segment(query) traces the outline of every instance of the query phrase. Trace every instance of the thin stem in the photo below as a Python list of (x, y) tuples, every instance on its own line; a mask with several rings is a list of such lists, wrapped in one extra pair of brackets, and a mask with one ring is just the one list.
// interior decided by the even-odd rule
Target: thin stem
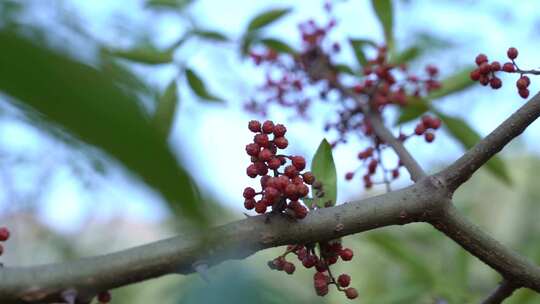
[(514, 284), (507, 280), (503, 280), (498, 287), (491, 292), (490, 295), (481, 302), (481, 304), (498, 304), (502, 303), (505, 299), (509, 298), (513, 293), (513, 292), (519, 288), (518, 286)]

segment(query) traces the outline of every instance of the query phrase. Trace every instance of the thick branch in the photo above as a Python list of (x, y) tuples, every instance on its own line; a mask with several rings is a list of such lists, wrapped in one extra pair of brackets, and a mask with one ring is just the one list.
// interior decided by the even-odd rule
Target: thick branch
[(518, 287), (512, 283), (506, 280), (503, 280), (499, 286), (485, 299), (480, 303), (483, 304), (499, 304), (512, 295), (513, 293)]
[(439, 218), (430, 221), (433, 226), (445, 234), (469, 252), (497, 271), (507, 280), (517, 286), (527, 287), (540, 293), (540, 268), (530, 261), (512, 250), (506, 247), (485, 233), (477, 226), (469, 221), (452, 205), (448, 204)]
[(479, 169), (483, 165), (494, 155), (500, 151), (513, 139), (518, 136), (534, 121), (540, 116), (540, 93), (538, 93), (518, 110), (514, 113), (492, 132), (478, 143), (455, 162), (439, 174), (446, 182), (449, 189), (452, 191), (456, 189), (471, 177), (473, 173)]
[[(101, 290), (106, 290), (172, 273), (189, 273), (194, 271), (192, 266), (194, 262), (204, 260), (210, 265), (229, 259), (243, 258), (263, 249), (287, 244), (316, 242), (369, 230), (385, 226), (403, 224), (424, 220), (434, 215), (438, 209), (435, 203), (444, 199), (433, 185), (426, 181), (401, 190), (360, 201), (314, 211), (303, 220), (293, 221), (282, 216), (271, 216), (269, 223), (265, 222), (265, 216), (258, 216), (231, 223), (197, 235), (184, 235), (115, 253), (58, 264), (29, 267), (8, 267), (0, 269), (0, 302), (5, 304), (18, 303), (30, 303), (59, 301), (61, 293), (66, 289), (73, 288), (81, 294), (94, 294)], [(200, 241), (202, 235), (204, 241)]]

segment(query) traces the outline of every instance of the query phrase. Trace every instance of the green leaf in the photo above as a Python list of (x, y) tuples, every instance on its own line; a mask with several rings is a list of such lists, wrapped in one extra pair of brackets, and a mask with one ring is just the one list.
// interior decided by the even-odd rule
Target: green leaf
[(195, 0), (147, 0), (145, 4), (147, 6), (145, 7), (164, 9), (176, 9), (181, 10), (185, 8)]
[(153, 65), (158, 64), (162, 64), (171, 63), (173, 60), (173, 55), (174, 49), (169, 49), (164, 51), (156, 49), (152, 47), (139, 47), (134, 49), (126, 50), (115, 50), (111, 49), (107, 51), (111, 54), (111, 55), (132, 61), (140, 63)]
[(279, 53), (283, 53), (294, 54), (295, 50), (283, 41), (271, 38), (260, 39), (260, 43), (264, 44), (267, 47)]
[(316, 178), (316, 180), (322, 183), (323, 187), (324, 196), (320, 198), (315, 198), (315, 204), (321, 208), (325, 206), (326, 202), (331, 201), (331, 205), (335, 205), (337, 197), (337, 174), (332, 154), (332, 150), (331, 146), (326, 139), (323, 139), (320, 144), (312, 160), (311, 170)]
[[(472, 148), (475, 144), (481, 140), (481, 136), (462, 119), (446, 115), (436, 111), (437, 116), (442, 120), (444, 127), (448, 130), (449, 134), (462, 144), (467, 149)], [(508, 185), (512, 184), (510, 176), (504, 163), (501, 158), (494, 156), (486, 163), (486, 169), (501, 181)]]
[(347, 74), (352, 75), (357, 75), (353, 70), (352, 68), (347, 65), (343, 64), (335, 64), (334, 67), (338, 72)]
[(204, 30), (199, 29), (191, 31), (191, 35), (192, 34), (201, 38), (218, 42), (228, 42), (229, 38), (223, 34), (219, 32), (210, 30)]
[(372, 233), (367, 235), (367, 239), (369, 242), (377, 247), (390, 257), (396, 262), (400, 264), (404, 267), (414, 276), (420, 281), (427, 284), (435, 279), (435, 275), (431, 271), (429, 267), (419, 258), (418, 253), (414, 252), (410, 247), (405, 244), (399, 239), (388, 233)]
[(252, 32), (260, 29), (276, 21), (284, 16), (290, 12), (291, 12), (291, 8), (284, 8), (280, 9), (275, 9), (264, 12), (254, 17), (249, 23), (247, 28), (247, 32)]
[[(7, 31), (0, 31), (0, 44), (2, 48), (0, 59), (0, 90), (15, 98), (27, 108), (38, 112), (42, 118), (62, 127), (76, 137), (105, 151), (134, 173), (138, 174), (146, 183), (160, 192), (168, 202), (174, 211), (180, 211), (202, 221), (205, 217), (192, 186), (192, 181), (189, 175), (180, 165), (163, 138), (157, 135), (147, 116), (142, 111), (137, 100), (128, 96), (104, 73), (91, 67), (36, 45)], [(54, 134), (55, 128), (44, 129)]]
[(100, 58), (101, 60), (99, 66), (101, 71), (116, 82), (120, 84), (121, 87), (125, 87), (131, 92), (135, 91), (150, 95), (155, 93), (154, 89), (149, 86), (136, 75), (132, 72), (126, 67), (119, 63), (112, 57), (106, 54), (102, 53)]
[(391, 54), (394, 48), (393, 23), (393, 8), (391, 0), (371, 0), (372, 7), (383, 28), (386, 44)]
[(408, 48), (392, 57), (390, 61), (391, 64), (398, 65), (406, 63), (418, 58), (423, 52), (422, 48), (421, 48), (417, 46), (412, 46)]
[(396, 124), (400, 124), (411, 121), (419, 117), (430, 109), (429, 105), (429, 101), (419, 97), (410, 96), (408, 99), (408, 105), (402, 108), (399, 116), (397, 120)]
[(223, 100), (208, 92), (206, 86), (201, 78), (192, 69), (186, 68), (185, 73), (188, 83), (193, 92), (199, 97), (203, 100), (215, 102), (223, 102)]
[(240, 51), (242, 56), (246, 56), (249, 52), (253, 44), (258, 38), (256, 34), (257, 33), (248, 33), (242, 37), (240, 45)]
[(376, 47), (375, 43), (369, 40), (363, 39), (349, 39), (352, 48), (357, 61), (360, 66), (364, 66), (367, 65), (367, 60), (363, 48), (366, 45), (370, 45)]
[(178, 98), (176, 80), (175, 78), (166, 88), (164, 93), (159, 98), (156, 111), (153, 118), (153, 122), (156, 129), (166, 138), (167, 138), (170, 133), (173, 124), (176, 111), (178, 103)]
[(470, 73), (475, 67), (469, 66), (441, 81), (441, 88), (430, 93), (427, 98), (431, 100), (449, 95), (458, 92), (462, 91), (476, 83), (470, 79)]

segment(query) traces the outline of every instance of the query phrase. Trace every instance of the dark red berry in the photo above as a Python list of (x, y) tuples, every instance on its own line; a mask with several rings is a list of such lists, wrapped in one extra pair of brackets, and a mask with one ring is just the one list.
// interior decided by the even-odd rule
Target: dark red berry
[(275, 137), (283, 137), (285, 134), (287, 130), (285, 126), (281, 124), (278, 124), (274, 126), (274, 128), (273, 132)]
[(295, 265), (293, 263), (289, 262), (285, 262), (285, 264), (283, 266), (283, 270), (288, 274), (293, 274), (295, 270)]
[(491, 64), (491, 71), (500, 71), (501, 69), (501, 64), (497, 61), (493, 61)]
[(400, 174), (399, 169), (396, 169), (392, 170), (392, 176), (395, 180), (396, 179), (398, 178)]
[(488, 60), (487, 56), (483, 54), (479, 54), (475, 59), (476, 64), (479, 66), (483, 63), (487, 62)]
[(351, 279), (349, 275), (345, 274), (341, 274), (338, 278), (338, 284), (342, 287), (347, 287), (350, 283)]
[(253, 132), (260, 132), (261, 130), (261, 123), (259, 121), (255, 120), (251, 120), (250, 122), (249, 120), (248, 126), (249, 130)]
[(273, 157), (267, 163), (268, 168), (274, 170), (278, 169), (281, 165), (281, 160), (280, 162), (279, 158)]
[(246, 170), (246, 173), (249, 177), (254, 178), (258, 175), (258, 171), (254, 164), (250, 164)]
[(8, 228), (6, 227), (1, 227), (0, 230), (0, 241), (6, 241), (8, 240), (10, 236), (10, 232)]
[(348, 248), (346, 248), (342, 250), (341, 249), (340, 256), (344, 261), (349, 261), (353, 258), (353, 254), (354, 255), (352, 250)]
[(109, 292), (107, 291), (102, 291), (104, 292), (100, 292), (97, 297), (98, 301), (102, 303), (109, 303), (111, 300), (111, 296)]
[(305, 157), (299, 156), (294, 156), (290, 159), (292, 159), (292, 164), (298, 171), (302, 171), (306, 166), (306, 162), (304, 158)]
[(288, 142), (286, 138), (284, 137), (278, 137), (274, 139), (274, 143), (278, 149), (284, 149), (288, 146)]
[(315, 176), (310, 172), (305, 172), (302, 176), (305, 183), (309, 185), (313, 184), (313, 183), (315, 180)]
[(505, 62), (507, 63), (504, 63), (502, 69), (504, 72), (508, 72), (511, 73), (515, 71), (515, 67), (513, 63), (509, 62)]
[(426, 142), (431, 143), (435, 138), (435, 134), (430, 132), (426, 132), (424, 135)]
[(481, 74), (479, 70), (480, 69), (474, 69), (474, 70), (470, 72), (470, 78), (474, 81), (478, 81), (480, 78)]
[(374, 159), (372, 159), (368, 165), (368, 170), (370, 174), (374, 174), (376, 171), (378, 165), (378, 161)]
[(345, 291), (345, 293), (348, 299), (354, 299), (358, 297), (358, 293), (356, 289), (354, 288), (347, 288)]
[(354, 172), (347, 172), (345, 175), (345, 179), (348, 180), (352, 180), (354, 176)]
[(263, 147), (264, 147), (268, 146), (269, 140), (267, 135), (265, 134), (256, 134), (254, 137), (254, 142), (259, 145)]
[(303, 259), (302, 262), (303, 266), (307, 268), (311, 268), (311, 267), (315, 266), (316, 262), (316, 258), (314, 256), (310, 255)]
[(262, 128), (263, 133), (268, 134), (269, 134), (273, 133), (274, 129), (274, 123), (272, 121), (268, 120), (263, 123)]
[(516, 48), (512, 47), (511, 47), (507, 50), (507, 54), (508, 58), (513, 60), (513, 59), (517, 58), (518, 54), (518, 50)]
[(262, 214), (266, 212), (267, 206), (265, 201), (264, 200), (260, 200), (262, 201), (256, 202), (255, 207), (255, 211), (260, 214)]
[(426, 130), (425, 126), (423, 125), (425, 124), (419, 123), (421, 124), (417, 124), (417, 126), (416, 126), (414, 131), (416, 135), (422, 135)]
[(293, 178), (298, 175), (298, 171), (296, 167), (292, 165), (288, 165), (290, 166), (285, 167), (284, 174), (290, 178)]
[(500, 78), (494, 77), (490, 80), (490, 86), (494, 89), (498, 89), (502, 87), (502, 82)]
[(248, 210), (250, 210), (256, 207), (255, 206), (256, 201), (252, 198), (248, 199), (247, 198), (244, 202), (244, 207)]
[(243, 192), (243, 197), (247, 199), (249, 199), (253, 198), (256, 194), (256, 190), (250, 187), (246, 187)]
[(269, 161), (274, 155), (270, 149), (266, 148), (263, 148), (259, 153), (258, 158), (262, 161)]
[(426, 72), (432, 77), (437, 75), (438, 71), (438, 68), (436, 66), (432, 65), (428, 65), (426, 68)]
[(260, 148), (256, 143), (251, 143), (247, 145), (246, 145), (245, 149), (248, 155), (253, 156), (258, 156)]
[(526, 98), (528, 98), (529, 94), (529, 90), (527, 89), (519, 89), (518, 92), (521, 97), (525, 99)]
[(529, 82), (526, 80), (529, 79), (524, 77), (526, 76), (522, 76), (516, 81), (516, 85), (518, 89), (526, 89), (528, 86)]
[(491, 66), (486, 62), (485, 62), (481, 64), (479, 68), (480, 73), (486, 75), (484, 74), (488, 74), (491, 70)]

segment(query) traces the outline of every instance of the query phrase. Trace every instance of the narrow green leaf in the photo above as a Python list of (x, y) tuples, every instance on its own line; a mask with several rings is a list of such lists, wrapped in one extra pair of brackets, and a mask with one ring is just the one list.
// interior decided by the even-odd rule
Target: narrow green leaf
[(119, 63), (112, 57), (106, 54), (102, 53), (99, 67), (101, 71), (116, 82), (120, 84), (121, 87), (126, 87), (130, 91), (140, 92), (146, 94), (151, 95), (155, 93), (154, 90), (143, 81), (126, 67)]
[[(192, 187), (192, 181), (189, 175), (180, 165), (162, 137), (157, 135), (146, 114), (142, 112), (137, 100), (126, 95), (105, 73), (36, 45), (7, 31), (0, 31), (0, 44), (2, 48), (0, 59), (0, 90), (15, 98), (29, 109), (37, 111), (43, 119), (60, 126), (78, 138), (105, 151), (134, 173), (139, 175), (146, 183), (159, 191), (166, 199), (172, 209), (200, 220), (205, 218)], [(54, 134), (55, 127), (44, 129)]]
[[(475, 144), (481, 140), (481, 136), (462, 119), (446, 115), (436, 111), (437, 116), (442, 120), (444, 127), (448, 130), (449, 134), (462, 144), (467, 149), (472, 148)], [(507, 185), (511, 185), (512, 183), (510, 176), (504, 163), (501, 158), (494, 156), (485, 164), (486, 168), (496, 177)]]
[(169, 49), (164, 51), (158, 50), (151, 47), (141, 47), (128, 50), (107, 50), (111, 55), (132, 61), (140, 63), (153, 65), (158, 64), (162, 64), (171, 63), (173, 60), (173, 49)]
[(316, 180), (322, 183), (323, 187), (324, 197), (318, 198), (314, 195), (316, 205), (323, 208), (329, 200), (331, 205), (335, 205), (337, 197), (337, 174), (332, 154), (332, 150), (331, 146), (326, 139), (323, 139), (320, 144), (312, 160), (311, 170), (316, 178)]
[(147, 0), (145, 4), (147, 8), (148, 7), (150, 8), (169, 9), (176, 9), (181, 10), (185, 8), (195, 0)]
[(349, 41), (353, 50), (355, 57), (357, 61), (360, 66), (364, 66), (367, 65), (367, 60), (363, 48), (367, 45), (374, 47), (376, 47), (376, 45), (373, 41), (364, 39), (354, 39), (350, 38)]
[(206, 86), (201, 78), (192, 69), (186, 68), (185, 73), (188, 83), (193, 92), (199, 97), (203, 100), (215, 102), (223, 102), (223, 100), (208, 92)]
[(337, 71), (343, 73), (351, 75), (357, 75), (353, 70), (352, 68), (347, 65), (343, 64), (335, 64), (334, 67)]
[(258, 38), (256, 34), (257, 33), (248, 33), (242, 37), (240, 45), (240, 52), (243, 57), (245, 57), (249, 52), (251, 48), (251, 47)]
[(371, 0), (372, 7), (383, 28), (386, 44), (392, 54), (394, 47), (393, 24), (393, 8), (391, 0)]
[(194, 30), (190, 33), (198, 37), (209, 40), (219, 42), (228, 42), (229, 38), (225, 35), (224, 34), (217, 31), (197, 29), (198, 30)]
[(401, 112), (397, 120), (396, 124), (400, 124), (411, 121), (419, 117), (425, 113), (430, 109), (429, 105), (429, 101), (419, 97), (414, 97), (410, 96), (412, 97), (408, 97), (408, 105), (401, 109)]
[(176, 80), (175, 78), (166, 88), (164, 93), (160, 96), (157, 104), (157, 108), (154, 115), (153, 120), (154, 126), (166, 139), (169, 135), (173, 124), (178, 102), (178, 98)]
[(291, 12), (291, 8), (284, 8), (280, 9), (275, 9), (264, 12), (254, 17), (249, 23), (247, 28), (247, 32), (252, 32), (260, 29), (276, 21), (284, 16), (290, 12)]
[(283, 41), (271, 38), (264, 38), (266, 39), (262, 39), (259, 41), (267, 47), (279, 53), (283, 53), (294, 54), (295, 50)]
[(430, 93), (427, 98), (431, 100), (439, 98), (458, 92), (462, 91), (476, 83), (470, 79), (470, 73), (475, 67), (469, 66), (441, 81), (441, 88)]
[(423, 50), (418, 46), (412, 46), (397, 54), (391, 58), (390, 63), (396, 65), (407, 63), (416, 59), (422, 54)]

